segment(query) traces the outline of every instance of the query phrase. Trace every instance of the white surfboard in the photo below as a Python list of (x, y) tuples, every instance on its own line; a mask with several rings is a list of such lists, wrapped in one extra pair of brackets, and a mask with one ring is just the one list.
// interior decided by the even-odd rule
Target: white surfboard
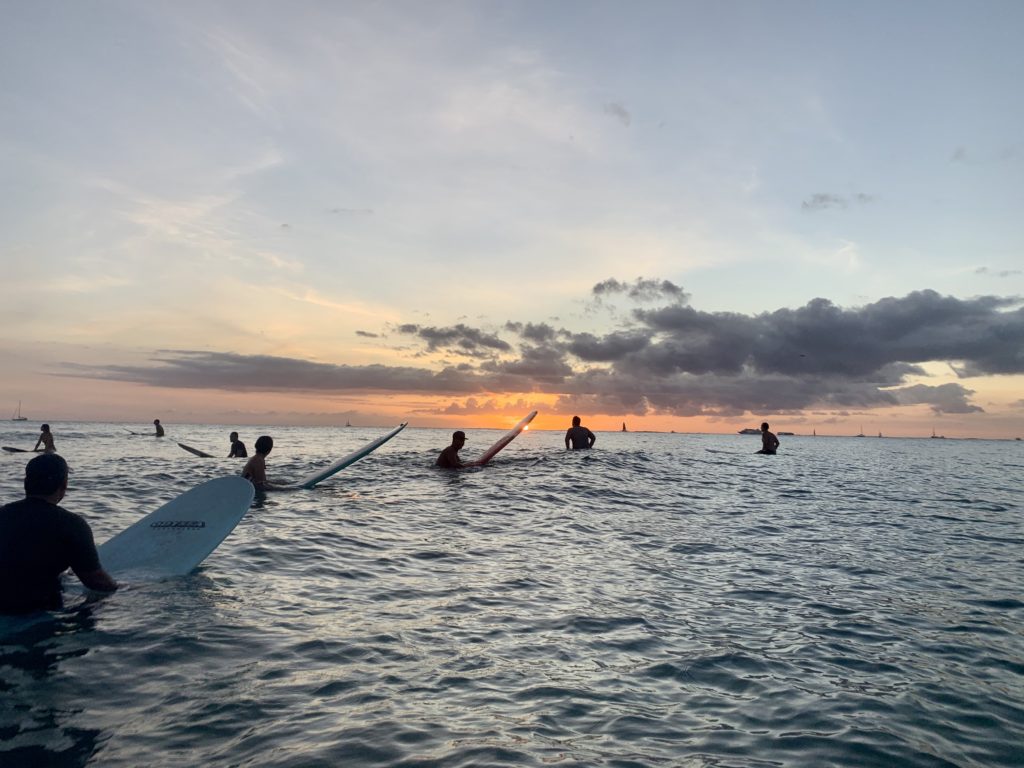
[(407, 422), (401, 424), (390, 432), (358, 449), (325, 467), (314, 472), (295, 483), (298, 487), (307, 489), (315, 487), (319, 483), (368, 455), (395, 436), (407, 426)]
[(196, 456), (203, 458), (215, 458), (210, 454), (206, 453), (200, 450), (179, 442), (177, 445), (188, 452)]
[(135, 523), (103, 544), (98, 549), (102, 567), (115, 578), (154, 579), (187, 574), (200, 564), (232, 531), (252, 503), (256, 491), (250, 482), (239, 476), (228, 476), (207, 481), (182, 494)]
[(529, 424), (537, 415), (538, 411), (533, 411), (521, 420), (507, 433), (496, 442), (478, 459), (473, 464), (479, 466), (485, 465), (500, 451), (516, 438)]

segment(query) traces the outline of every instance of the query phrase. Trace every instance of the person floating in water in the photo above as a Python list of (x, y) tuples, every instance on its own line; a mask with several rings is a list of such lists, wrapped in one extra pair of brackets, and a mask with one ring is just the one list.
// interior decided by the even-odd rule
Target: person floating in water
[(271, 451), (273, 447), (273, 440), (270, 436), (264, 435), (258, 438), (255, 443), (255, 455), (249, 458), (242, 471), (241, 475), (252, 483), (258, 491), (274, 489), (276, 487), (267, 480), (266, 471), (266, 457)]
[(32, 451), (39, 451), (42, 443), (44, 453), (52, 454), (56, 452), (53, 435), (48, 424), (43, 424), (41, 427), (41, 434)]
[(460, 469), (471, 465), (463, 462), (460, 458), (458, 454), (461, 449), (465, 444), (466, 440), (466, 436), (464, 432), (460, 430), (454, 432), (452, 436), (452, 443), (441, 452), (436, 461), (436, 466), (441, 468), (450, 469)]
[(163, 437), (165, 433), (159, 419), (154, 419), (155, 435), (157, 437)]
[(102, 568), (90, 526), (82, 517), (57, 505), (67, 493), (68, 465), (57, 453), (45, 453), (27, 462), (24, 479), (25, 499), (0, 507), (0, 613), (22, 614), (63, 608), (60, 575), (69, 567), (88, 589), (111, 593), (118, 588), (117, 582)]
[(769, 431), (769, 423), (763, 422), (760, 427), (762, 435), (762, 449), (756, 452), (760, 454), (775, 455), (780, 443), (778, 439), (773, 433)]
[(237, 432), (231, 432), (229, 436), (231, 443), (230, 453), (229, 453), (228, 458), (246, 458), (248, 454), (245, 444), (239, 440), (239, 436)]
[(587, 428), (581, 425), (581, 420), (579, 416), (574, 416), (572, 420), (572, 425), (567, 431), (565, 435), (565, 446), (568, 451), (571, 442), (571, 450), (587, 449), (592, 448), (596, 440), (596, 436)]

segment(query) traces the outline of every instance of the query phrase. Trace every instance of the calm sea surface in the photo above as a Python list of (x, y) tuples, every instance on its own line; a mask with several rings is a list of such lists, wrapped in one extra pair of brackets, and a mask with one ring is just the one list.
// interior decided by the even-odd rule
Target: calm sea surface
[[(133, 586), (96, 603), (84, 604), (73, 579), (67, 583), (68, 610), (34, 622), (0, 618), (0, 766), (1021, 766), (1024, 762), (1024, 442), (784, 437), (778, 457), (755, 456), (758, 437), (600, 432), (593, 452), (566, 453), (559, 432), (527, 431), (484, 469), (451, 474), (430, 467), (450, 433), (411, 427), (380, 450), (311, 491), (270, 493), (258, 501), (227, 540), (189, 577)], [(227, 428), (168, 424), (167, 438), (131, 437), (120, 424), (53, 424), (58, 449), (74, 469), (66, 507), (87, 517), (99, 543), (196, 483), (241, 469), (240, 460), (194, 458), (176, 446), (177, 439), (221, 456), (228, 453)], [(262, 431), (276, 438), (268, 464), (271, 479), (292, 480), (382, 434), (387, 428), (274, 428), (241, 430), (248, 447)], [(0, 499), (19, 499), (26, 454), (0, 456)], [(39, 424), (0, 424), (0, 444), (32, 447)], [(470, 430), (465, 458), (480, 454), (501, 432)]]

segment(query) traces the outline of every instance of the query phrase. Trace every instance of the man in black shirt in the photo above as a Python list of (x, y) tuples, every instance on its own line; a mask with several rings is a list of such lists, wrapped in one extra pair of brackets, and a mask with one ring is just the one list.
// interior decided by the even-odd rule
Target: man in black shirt
[(567, 450), (570, 449), (570, 442), (572, 450), (587, 449), (592, 448), (597, 438), (588, 428), (581, 426), (581, 420), (579, 416), (574, 416), (572, 420), (572, 426), (567, 431), (565, 437), (565, 445)]
[(231, 432), (229, 436), (231, 443), (231, 449), (228, 458), (247, 458), (247, 450), (244, 443), (240, 440), (237, 432)]
[(69, 566), (87, 588), (109, 593), (119, 586), (101, 566), (90, 527), (83, 518), (58, 506), (67, 492), (68, 470), (65, 460), (57, 454), (43, 454), (32, 459), (26, 467), (24, 484), (26, 495), (24, 500), (0, 507), (0, 613), (19, 614), (62, 608), (60, 576)]

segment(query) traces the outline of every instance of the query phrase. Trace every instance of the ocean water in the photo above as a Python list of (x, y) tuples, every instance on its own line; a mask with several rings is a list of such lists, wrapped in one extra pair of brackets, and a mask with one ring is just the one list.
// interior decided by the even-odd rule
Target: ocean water
[[(97, 602), (84, 603), (73, 578), (66, 583), (67, 610), (33, 621), (0, 619), (0, 766), (1019, 766), (1024, 764), (1024, 444), (1016, 442), (784, 437), (779, 456), (757, 456), (758, 437), (600, 432), (593, 452), (564, 452), (561, 432), (525, 432), (486, 468), (453, 474), (430, 467), (449, 433), (411, 427), (385, 447), (311, 491), (267, 493), (192, 576), (130, 587)], [(74, 469), (66, 507), (87, 517), (99, 542), (200, 481), (240, 470), (240, 460), (194, 458), (174, 445), (177, 440), (226, 456), (228, 427), (169, 425), (167, 438), (133, 437), (114, 424), (53, 424), (58, 448)], [(382, 434), (387, 428), (275, 428), (241, 430), (249, 448), (260, 431), (276, 437), (268, 468), (271, 479), (292, 480)], [(25, 455), (0, 455), (0, 499), (19, 499)], [(37, 425), (0, 424), (0, 444), (32, 446)], [(498, 431), (472, 430), (463, 456), (471, 459), (500, 435)]]

